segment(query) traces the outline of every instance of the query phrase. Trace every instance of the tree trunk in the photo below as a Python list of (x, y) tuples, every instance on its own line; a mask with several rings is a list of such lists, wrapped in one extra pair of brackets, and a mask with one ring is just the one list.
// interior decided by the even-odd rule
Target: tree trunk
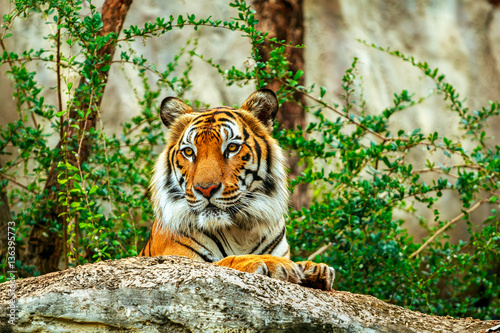
[[(66, 216), (59, 216), (67, 209), (58, 202), (57, 192), (60, 188), (58, 181), (58, 161), (54, 161), (48, 175), (45, 187), (46, 198), (50, 213), (38, 223), (33, 226), (22, 261), (25, 266), (34, 266), (42, 274), (57, 270), (65, 244), (59, 233), (50, 230), (50, 224), (54, 221), (65, 228)], [(79, 103), (78, 109), (74, 108), (69, 111), (69, 118), (78, 125), (79, 129), (68, 125), (65, 127), (66, 137), (61, 137), (59, 142), (55, 149), (60, 151), (63, 146), (69, 147), (65, 159), (72, 165), (79, 168), (88, 159), (92, 143), (89, 139), (88, 134), (91, 129), (95, 128), (98, 117), (98, 110), (102, 97), (102, 92), (107, 81), (109, 70), (99, 71), (99, 80), (102, 85), (97, 100), (92, 102), (85, 96), (74, 96)], [(119, 34), (132, 0), (106, 0), (102, 8), (102, 15), (103, 27), (100, 33), (104, 36), (110, 33)], [(116, 45), (112, 39), (108, 44), (97, 50), (97, 58), (101, 60), (96, 69), (98, 70), (111, 61), (115, 51)], [(86, 119), (82, 119), (78, 114), (78, 110), (88, 110), (92, 110)], [(87, 85), (86, 79), (82, 77), (80, 81), (80, 87)]]
[[(257, 27), (260, 31), (269, 32), (268, 38), (272, 38), (276, 37), (278, 41), (284, 40), (288, 43), (295, 45), (303, 45), (304, 41), (303, 6), (303, 0), (253, 0), (253, 8), (257, 11), (256, 16), (259, 21)], [(289, 129), (294, 129), (299, 125), (304, 129), (306, 125), (305, 110), (301, 105), (305, 105), (305, 98), (302, 94), (295, 92), (293, 98), (300, 103), (288, 102), (284, 102), (279, 112), (277, 117), (284, 128)], [(300, 70), (304, 70), (304, 49), (287, 46), (285, 50), (290, 64), (290, 68), (294, 73)], [(292, 197), (292, 204), (295, 209), (299, 209), (304, 206), (309, 206), (311, 198), (309, 194), (307, 184), (301, 184), (296, 187)], [(298, 165), (299, 158), (288, 151), (288, 158), (290, 170), (290, 177), (296, 177), (304, 169)], [(268, 39), (259, 50), (265, 62), (270, 58), (271, 43)], [(276, 80), (268, 82), (268, 87), (274, 91), (279, 90), (281, 83)], [(304, 74), (298, 81), (300, 85), (304, 85)]]
[(96, 263), (45, 275), (16, 281), (15, 317), (10, 317), (11, 282), (0, 283), (0, 322), (5, 323), (0, 332), (127, 332), (131, 331), (146, 332), (366, 332), (419, 332), (479, 332), (499, 325), (500, 321), (485, 321), (434, 316), (412, 311), (386, 303), (370, 296), (340, 291), (326, 292), (272, 279), (262, 275), (247, 273), (181, 257), (136, 257)]

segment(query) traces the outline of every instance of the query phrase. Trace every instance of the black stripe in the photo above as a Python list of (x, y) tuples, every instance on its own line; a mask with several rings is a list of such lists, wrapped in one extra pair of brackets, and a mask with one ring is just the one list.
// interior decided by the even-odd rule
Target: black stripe
[[(266, 173), (270, 173), (271, 163), (272, 165), (271, 154), (271, 149), (269, 144), (265, 136), (259, 135), (252, 130), (253, 137), (252, 138), (255, 145), (255, 153), (257, 160), (257, 171), (258, 173), (261, 167), (262, 150), (256, 138), (258, 138), (264, 142), (266, 146), (267, 150), (266, 158), (267, 168)], [(250, 136), (246, 126), (243, 126), (244, 144), (249, 148), (251, 147), (246, 143)], [(238, 117), (244, 124), (247, 124), (244, 118), (240, 114), (236, 113), (234, 115)], [(254, 155), (254, 152), (251, 148), (252, 155)], [(260, 176), (258, 180), (261, 180)], [(254, 179), (255, 181), (255, 176)]]
[(219, 132), (217, 131), (212, 131), (208, 129), (204, 129), (200, 131), (199, 131), (195, 138), (195, 142), (199, 143), (201, 139), (202, 142), (206, 140), (210, 140), (211, 137), (215, 137), (219, 142), (222, 139)]
[(209, 233), (204, 231), (202, 231), (202, 233), (211, 239), (217, 246), (223, 257), (224, 258), (228, 256), (224, 248), (220, 242), (216, 237)]
[(170, 165), (172, 165), (173, 167), (174, 163), (176, 167), (177, 165), (177, 169), (182, 170), (183, 168), (179, 163), (178, 159), (176, 159), (176, 154), (177, 156), (178, 150), (176, 149), (172, 149), (171, 154), (169, 160), (170, 158)]
[(251, 250), (249, 254), (253, 254), (262, 244), (266, 239), (266, 236), (265, 236), (261, 239), (260, 239), (259, 243)]
[[(259, 170), (255, 171), (248, 169), (244, 169), (245, 171), (245, 179), (250, 174), (252, 174), (253, 177), (252, 182), (255, 181), (262, 181), (262, 178), (258, 175), (258, 171)], [(247, 184), (250, 185), (252, 184)]]
[[(233, 131), (232, 127), (225, 124), (221, 124), (220, 127), (226, 129), (228, 132), (228, 139), (241, 139), (241, 137), (237, 136), (235, 137), (234, 131)], [(231, 124), (235, 125), (235, 124), (229, 121)]]
[[(168, 170), (167, 175), (169, 175), (173, 168), (175, 160), (175, 155), (177, 152), (175, 148), (174, 148), (168, 152), (168, 157), (166, 165)], [(172, 165), (172, 169), (171, 167)]]
[(259, 144), (255, 138), (254, 139), (255, 147), (257, 162), (257, 173), (260, 169), (261, 165), (262, 152), (261, 148)]
[[(200, 124), (205, 122), (205, 118), (203, 116), (200, 116), (200, 118), (197, 118), (198, 119), (191, 124), (194, 126), (196, 126)], [(189, 133), (190, 133), (194, 130), (196, 130), (196, 127), (195, 127), (191, 129)], [(188, 135), (190, 134), (186, 135), (188, 137), (191, 135)], [(201, 117), (203, 117), (202, 119)]]
[(227, 240), (224, 234), (219, 231), (218, 232), (219, 236), (221, 237), (223, 241), (230, 250), (233, 254), (234, 252), (234, 251), (231, 246), (229, 242)]
[(172, 194), (172, 192), (170, 197), (172, 200), (172, 201), (176, 202), (185, 198), (185, 196), (181, 194), (177, 193)]
[(276, 185), (273, 180), (269, 175), (265, 180), (263, 184), (263, 189), (259, 188), (257, 191), (261, 192), (268, 196), (272, 197), (273, 193), (274, 195), (276, 190)]
[[(189, 132), (184, 135), (183, 139), (189, 140), (192, 135), (192, 131), (197, 132), (198, 128), (194, 126), (189, 130)], [(191, 142), (187, 141), (183, 141), (182, 143), (184, 144), (188, 144)]]
[(244, 127), (243, 126), (244, 141), (247, 141), (249, 137), (249, 134), (246, 128)]
[(193, 252), (201, 258), (206, 262), (213, 262), (212, 260), (203, 254), (197, 251), (188, 245), (185, 244), (175, 239), (174, 238), (174, 242), (175, 242), (180, 245), (185, 247)]
[(235, 117), (235, 113), (228, 111), (221, 111), (219, 110), (214, 113), (215, 115), (224, 114), (228, 116), (232, 119), (233, 119), (237, 118)]
[(267, 149), (266, 160), (267, 164), (266, 173), (269, 174), (271, 173), (271, 166), (272, 162), (271, 153), (271, 147), (268, 142), (269, 141), (264, 140)]
[(280, 234), (265, 248), (261, 251), (260, 252), (259, 254), (267, 254), (272, 253), (275, 248), (276, 248), (283, 238), (285, 234), (285, 228), (284, 226)]
[[(168, 191), (169, 189), (173, 184), (173, 183), (170, 177), (167, 177), (167, 180), (165, 184), (165, 187)], [(167, 174), (168, 176), (168, 173)]]
[(206, 110), (208, 111), (213, 110), (235, 110), (234, 108), (227, 106), (218, 106), (220, 107), (215, 107), (211, 109)]
[[(215, 255), (206, 247), (202, 244), (196, 239), (182, 232), (179, 233), (184, 237), (188, 238), (202, 248), (207, 252), (213, 257), (215, 258)], [(210, 260), (205, 260), (209, 262), (214, 262), (218, 260), (214, 259), (208, 259)]]
[(234, 195), (234, 196), (222, 198), (219, 198), (216, 200), (221, 201), (233, 201), (239, 197), (239, 195)]
[(232, 122), (233, 119), (234, 121), (234, 118), (228, 118), (220, 117), (222, 118), (218, 118), (217, 121), (218, 122)]

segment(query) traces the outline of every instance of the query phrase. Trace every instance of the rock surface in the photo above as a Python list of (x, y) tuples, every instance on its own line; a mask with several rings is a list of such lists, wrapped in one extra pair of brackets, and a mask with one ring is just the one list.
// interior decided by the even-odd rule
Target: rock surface
[[(219, 332), (439, 332), (482, 332), (500, 323), (426, 315), (385, 303), (370, 296), (359, 295), (339, 291), (325, 292), (279, 281), (263, 276), (251, 274), (179, 257), (134, 258), (84, 265), (76, 268), (32, 278), (16, 281), (16, 325), (0, 327), (0, 332)], [(8, 319), (10, 282), (0, 284), (0, 318), (4, 324)]]

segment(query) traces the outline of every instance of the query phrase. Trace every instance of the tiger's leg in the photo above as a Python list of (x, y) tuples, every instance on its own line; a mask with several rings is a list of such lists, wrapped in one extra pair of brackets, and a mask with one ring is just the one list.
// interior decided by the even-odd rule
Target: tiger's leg
[(319, 264), (308, 261), (296, 263), (288, 259), (269, 255), (240, 255), (227, 257), (215, 263), (216, 265), (228, 267), (242, 271), (264, 275), (281, 280), (299, 284), (307, 287), (331, 291), (335, 275), (334, 269), (324, 264)]
[(300, 283), (305, 276), (303, 274), (299, 267), (292, 261), (288, 259), (274, 256), (272, 255), (238, 255), (236, 256), (230, 256), (214, 263), (214, 264), (235, 269), (240, 271), (259, 274), (280, 280), (295, 283)]

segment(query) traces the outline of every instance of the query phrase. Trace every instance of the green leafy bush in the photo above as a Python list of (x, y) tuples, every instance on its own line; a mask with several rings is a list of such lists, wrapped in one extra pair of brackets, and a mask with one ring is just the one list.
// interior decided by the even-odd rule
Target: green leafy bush
[[(437, 132), (423, 134), (419, 128), (409, 132), (399, 130), (396, 135), (390, 132), (389, 119), (395, 112), (411, 112), (411, 107), (423, 101), (406, 90), (394, 95), (393, 105), (375, 114), (367, 114), (364, 107), (368, 101), (353, 99), (361, 94), (355, 85), (357, 68), (356, 58), (343, 78), (344, 106), (331, 106), (321, 101), (326, 91), (322, 87), (317, 97), (309, 88), (306, 93), (312, 102), (309, 110), (317, 120), (310, 123), (307, 129), (279, 133), (282, 143), (297, 151), (302, 157), (310, 162), (307, 171), (291, 183), (310, 182), (316, 193), (311, 207), (290, 213), (289, 233), (292, 237), (292, 252), (300, 259), (325, 245), (326, 250), (314, 258), (336, 267), (340, 277), (337, 282), (339, 289), (374, 295), (381, 299), (413, 309), (434, 314), (494, 318), (499, 316), (500, 222), (498, 211), (500, 149), (493, 139), (487, 140), (484, 129), (485, 122), (500, 113), (500, 104), (491, 102), (481, 110), (470, 111), (454, 89), (438, 71), (398, 52), (377, 48), (382, 51), (398, 57), (421, 70), (423, 74), (435, 83), (434, 98), (443, 97), (450, 111), (456, 113), (456, 125), (464, 134), (455, 140), (441, 136)], [(404, 227), (403, 220), (393, 218), (396, 210), (418, 215), (431, 236), (422, 244), (416, 243)], [(439, 209), (448, 209), (447, 203), (440, 200), (444, 191), (458, 193), (461, 203), (461, 213), (450, 221), (442, 220)], [(461, 220), (467, 221), (470, 239), (454, 244), (449, 241), (447, 233), (453, 225)], [(470, 214), (482, 206), (489, 204), (491, 209), (480, 229), (474, 228)], [(422, 211), (415, 211), (414, 202), (421, 202), (433, 214), (433, 221), (423, 220)], [(326, 108), (338, 115), (336, 119), (326, 119), (323, 113)], [(446, 157), (441, 164), (433, 162), (441, 155)], [(424, 161), (426, 166), (420, 169), (413, 166)], [(474, 148), (468, 150), (464, 149), (464, 141)], [(325, 164), (335, 165), (326, 170)], [(304, 139), (304, 133), (311, 139)]]
[[(19, 119), (0, 127), (0, 155), (4, 163), (0, 169), (0, 189), (6, 189), (17, 228), (16, 241), (20, 252), (26, 245), (31, 227), (44, 222), (56, 236), (64, 240), (66, 265), (71, 266), (108, 258), (118, 258), (136, 255), (145, 242), (153, 216), (148, 199), (147, 185), (158, 148), (164, 145), (162, 128), (157, 112), (161, 90), (168, 86), (181, 97), (193, 86), (188, 76), (195, 56), (212, 65), (228, 84), (264, 86), (269, 80), (276, 79), (283, 83), (278, 95), (281, 102), (293, 100), (293, 93), (298, 91), (306, 95), (310, 104), (304, 106), (314, 120), (305, 128), (285, 130), (276, 125), (274, 133), (284, 147), (296, 151), (306, 169), (301, 176), (291, 181), (292, 190), (298, 183), (308, 183), (315, 197), (311, 206), (289, 213), (288, 235), (294, 259), (313, 258), (337, 268), (336, 289), (372, 295), (383, 300), (427, 313), (488, 319), (500, 317), (500, 220), (498, 214), (500, 148), (484, 134), (485, 123), (500, 113), (500, 105), (493, 101), (480, 110), (469, 110), (454, 88), (438, 70), (395, 51), (371, 46), (420, 70), (435, 86), (431, 97), (417, 98), (407, 90), (394, 94), (393, 105), (378, 112), (367, 112), (356, 58), (341, 81), (343, 105), (325, 103), (327, 89), (300, 86), (297, 82), (303, 72), (290, 72), (285, 53), (286, 41), (273, 41), (270, 61), (263, 61), (258, 48), (268, 36), (256, 30), (255, 12), (242, 0), (229, 4), (238, 11), (238, 17), (228, 21), (199, 20), (193, 15), (157, 19), (141, 27), (133, 26), (123, 29), (123, 40), (113, 33), (100, 35), (103, 25), (101, 14), (94, 7), (82, 18), (82, 1), (12, 1), (14, 10), (4, 17), (4, 30), (21, 17), (40, 16), (55, 28), (56, 33), (47, 37), (53, 44), (53, 50), (28, 50), (18, 53), (8, 51), (5, 42), (10, 34), (3, 35), (1, 61), (13, 83)], [(253, 67), (239, 70), (239, 63), (228, 69), (196, 52), (196, 41), (191, 40), (164, 69), (160, 69), (126, 45), (137, 37), (146, 40), (186, 26), (231, 30), (246, 36), (252, 46)], [(133, 64), (142, 80), (144, 93), (138, 96), (141, 114), (124, 123), (120, 135), (106, 133), (99, 121), (91, 129), (84, 127), (92, 115), (100, 116), (100, 102), (110, 66), (121, 66)], [(423, 133), (419, 128), (409, 132), (395, 130), (389, 122), (394, 113), (407, 112), (427, 98), (443, 98), (450, 111), (456, 115), (456, 126), (464, 135), (450, 139), (437, 133)], [(44, 90), (28, 63), (54, 64), (58, 85), (53, 91)], [(418, 217), (430, 236), (424, 243), (415, 242), (395, 212), (402, 212)], [(443, 192), (455, 193), (460, 197), (462, 213), (448, 222), (440, 217)], [(466, 220), (471, 239), (454, 244), (449, 241), (448, 232), (458, 220)], [(480, 228), (474, 228), (470, 214), (486, 204), (491, 210)], [(122, 46), (119, 62), (113, 61), (98, 51), (110, 44)], [(34, 269), (17, 260), (17, 268), (22, 276), (37, 274)], [(433, 215), (433, 221), (426, 220), (414, 202), (422, 203)], [(48, 133), (52, 131), (59, 135), (60, 144), (52, 148), (48, 143)], [(84, 161), (79, 153), (85, 143), (92, 147)], [(51, 172), (57, 172), (57, 184), (46, 187)], [(45, 94), (56, 94), (56, 106), (46, 102)], [(62, 50), (63, 43), (69, 44), (74, 51), (72, 56)], [(426, 167), (417, 166), (410, 156), (418, 156)], [(51, 213), (57, 205), (64, 208), (54, 219)], [(145, 72), (156, 74), (157, 80), (152, 84)], [(435, 162), (437, 155), (446, 157), (441, 165)], [(2, 256), (2, 266), (6, 272), (7, 257)], [(74, 75), (81, 76), (80, 84), (70, 78)], [(63, 105), (62, 92), (68, 95), (68, 102)], [(69, 74), (65, 76), (58, 71), (64, 68)], [(178, 75), (181, 63), (185, 71)], [(334, 115), (327, 118), (325, 110)]]

